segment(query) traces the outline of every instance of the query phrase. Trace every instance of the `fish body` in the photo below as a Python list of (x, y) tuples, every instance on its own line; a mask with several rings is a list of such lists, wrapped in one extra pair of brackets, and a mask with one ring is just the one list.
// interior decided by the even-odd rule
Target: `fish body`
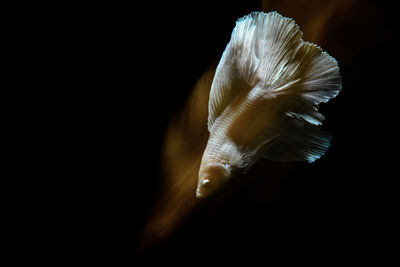
[(302, 33), (292, 19), (286, 18), (275, 12), (267, 13), (255, 12), (238, 20), (231, 37), (218, 65), (210, 91), (208, 127), (210, 134), (201, 162), (196, 193), (196, 197), (206, 197), (216, 192), (239, 171), (245, 172), (261, 157), (282, 161), (300, 161), (313, 162), (325, 153), (330, 143), (330, 135), (320, 129), (324, 116), (318, 112), (318, 105), (336, 96), (341, 89), (341, 83), (337, 61), (317, 46), (302, 40)]

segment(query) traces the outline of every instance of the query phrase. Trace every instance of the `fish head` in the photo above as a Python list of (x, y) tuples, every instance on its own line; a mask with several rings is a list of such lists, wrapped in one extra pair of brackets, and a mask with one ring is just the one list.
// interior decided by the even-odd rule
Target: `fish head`
[(213, 164), (211, 165), (201, 166), (199, 171), (198, 182), (196, 193), (196, 197), (200, 198), (204, 198), (210, 196), (224, 186), (227, 182), (231, 176), (231, 170), (229, 164)]

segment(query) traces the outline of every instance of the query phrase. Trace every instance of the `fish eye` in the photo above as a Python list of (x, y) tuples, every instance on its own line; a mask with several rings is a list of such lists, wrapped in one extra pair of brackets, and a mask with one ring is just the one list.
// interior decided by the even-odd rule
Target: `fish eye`
[(212, 184), (211, 183), (210, 179), (207, 178), (202, 181), (202, 186), (207, 187), (208, 187)]

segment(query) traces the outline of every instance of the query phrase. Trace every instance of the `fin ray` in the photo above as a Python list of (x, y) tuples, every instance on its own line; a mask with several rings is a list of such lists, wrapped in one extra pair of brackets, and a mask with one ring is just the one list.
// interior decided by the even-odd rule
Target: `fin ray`
[(329, 148), (332, 137), (330, 133), (322, 131), (320, 127), (309, 123), (300, 118), (290, 120), (287, 127), (278, 138), (275, 139), (273, 143), (268, 145), (268, 148), (263, 155), (263, 157), (273, 160), (286, 162), (293, 161), (305, 161), (311, 163), (323, 156)]
[(210, 91), (209, 107), (208, 128), (211, 133), (214, 122), (233, 101), (237, 97), (256, 88), (261, 88), (265, 97), (265, 105), (275, 105), (279, 115), (278, 124), (269, 128), (268, 138), (275, 136), (273, 142), (267, 142), (265, 151), (260, 148), (266, 158), (283, 161), (289, 161), (296, 160), (312, 162), (322, 156), (329, 147), (331, 136), (320, 129), (324, 117), (318, 110), (319, 104), (324, 103), (335, 97), (341, 89), (341, 80), (337, 61), (318, 46), (302, 40), (302, 33), (293, 19), (285, 18), (275, 12), (267, 13), (255, 12), (238, 20), (229, 42), (218, 65)]

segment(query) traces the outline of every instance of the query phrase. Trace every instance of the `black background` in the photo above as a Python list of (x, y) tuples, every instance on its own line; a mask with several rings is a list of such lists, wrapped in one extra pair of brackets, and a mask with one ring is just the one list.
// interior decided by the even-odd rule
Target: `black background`
[(257, 1), (242, 4), (208, 1), (193, 3), (188, 0), (186, 4), (153, 3), (124, 6), (88, 5), (21, 6), (10, 8), (10, 17), (7, 21), (7, 50), (2, 51), (8, 57), (3, 88), (3, 153), (1, 187), (1, 258), (3, 265), (20, 264), (47, 266), (69, 266), (81, 263), (89, 266), (103, 263), (114, 264), (154, 263), (158, 260), (183, 264), (259, 260), (266, 264), (275, 259), (316, 261), (320, 263), (349, 260), (354, 262), (384, 259), (395, 250), (388, 245), (395, 237), (393, 217), (399, 209), (394, 205), (396, 173), (392, 171), (396, 160), (397, 86), (398, 32), (394, 7), (371, 1), (358, 1), (353, 8), (354, 20), (336, 24), (332, 39), (337, 41), (328, 52), (339, 61), (344, 88), (337, 98), (321, 108), (327, 118), (326, 126), (335, 136), (332, 146), (324, 159), (313, 164), (290, 164), (296, 170), (283, 184), (273, 202), (264, 205), (251, 195), (264, 184), (259, 179), (248, 185), (215, 211), (209, 212), (211, 203), (200, 207), (172, 237), (145, 253), (138, 251), (141, 230), (155, 199), (160, 179), (159, 168), (160, 149), (169, 117), (182, 109), (196, 80), (210, 64), (217, 62), (229, 38), (237, 18), (261, 8)]

